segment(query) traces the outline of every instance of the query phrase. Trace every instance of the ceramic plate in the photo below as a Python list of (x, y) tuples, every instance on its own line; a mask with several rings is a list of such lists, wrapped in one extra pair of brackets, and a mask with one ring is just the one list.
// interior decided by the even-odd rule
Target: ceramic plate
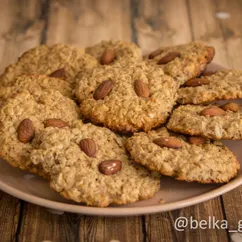
[[(10, 166), (7, 162), (0, 160), (0, 189), (11, 195), (24, 200), (44, 207), (56, 210), (84, 214), (93, 215), (118, 216), (137, 215), (154, 213), (172, 210), (196, 204), (218, 196), (235, 188), (242, 184), (242, 173), (241, 170), (237, 177), (227, 184), (221, 185), (208, 185), (182, 182), (168, 177), (161, 177), (161, 188), (154, 198), (148, 200), (142, 201), (127, 205), (117, 206), (112, 206), (105, 208), (89, 207), (66, 200), (49, 188), (47, 181), (43, 179), (31, 174)], [(236, 155), (241, 165), (242, 165), (242, 154), (241, 145), (242, 141), (223, 141)], [(215, 64), (210, 65), (210, 69), (223, 69)], [(162, 198), (166, 202), (163, 204), (158, 204)], [(238, 104), (242, 104), (242, 100), (237, 100)]]

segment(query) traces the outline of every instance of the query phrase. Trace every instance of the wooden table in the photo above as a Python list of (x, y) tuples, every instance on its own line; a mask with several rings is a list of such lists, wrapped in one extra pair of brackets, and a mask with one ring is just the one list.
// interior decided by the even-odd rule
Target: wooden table
[[(152, 50), (161, 45), (167, 45), (184, 43), (194, 40), (201, 40), (208, 44), (216, 47), (216, 62), (229, 67), (242, 68), (242, 2), (238, 0), (159, 0), (101, 0), (72, 0), (45, 0), (41, 1), (35, 0), (0, 0), (0, 45), (1, 71), (27, 49), (42, 44), (52, 44), (61, 42), (83, 47), (93, 44), (103, 39), (115, 38), (138, 43), (146, 52)], [(45, 209), (12, 197), (0, 191), (0, 242), (15, 241), (39, 242), (45, 240), (56, 242), (83, 241), (155, 241), (202, 241), (206, 242), (213, 241), (242, 241), (235, 238), (240, 234), (232, 234), (225, 230), (195, 230), (187, 229), (183, 232), (179, 232), (174, 229), (174, 221), (178, 216), (192, 217), (198, 220), (208, 220), (208, 216), (214, 216), (218, 219), (227, 219), (230, 229), (237, 229), (237, 223), (242, 217), (242, 187), (215, 199), (187, 208), (159, 214), (136, 217), (115, 218), (105, 217), (94, 217), (71, 214), (57, 215), (51, 214)]]

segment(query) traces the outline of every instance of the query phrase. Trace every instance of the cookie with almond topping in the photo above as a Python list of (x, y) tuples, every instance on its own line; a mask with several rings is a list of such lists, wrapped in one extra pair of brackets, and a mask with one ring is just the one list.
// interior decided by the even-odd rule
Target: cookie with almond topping
[(72, 85), (75, 81), (75, 75), (82, 70), (85, 70), (93, 68), (98, 64), (95, 58), (89, 55), (83, 53), (83, 51), (74, 47), (68, 45), (62, 44), (56, 44), (51, 46), (43, 45), (34, 48), (29, 50), (22, 55), (15, 64), (8, 66), (3, 73), (0, 78), (0, 83), (6, 84), (9, 83), (13, 83), (18, 76), (23, 75), (32, 75), (30, 74), (39, 75), (49, 75), (50, 77), (54, 77), (66, 80)]
[[(0, 157), (8, 162), (13, 166), (42, 175), (41, 170), (29, 164), (28, 158), (34, 143), (34, 139), (41, 129), (44, 129), (47, 120), (52, 120), (52, 127), (59, 119), (67, 124), (61, 127), (64, 127), (80, 117), (78, 108), (74, 101), (62, 95), (59, 91), (43, 89), (41, 92), (37, 91), (36, 92), (22, 91), (16, 93), (7, 99), (2, 105), (0, 111)], [(58, 126), (60, 126), (60, 122), (58, 122)]]
[(134, 132), (138, 130), (143, 130), (147, 131), (165, 122), (176, 101), (176, 95), (179, 85), (172, 77), (165, 75), (162, 69), (143, 61), (129, 63), (126, 68), (116, 65), (104, 65), (85, 73), (81, 73), (76, 77), (77, 83), (75, 91), (77, 97), (80, 102), (80, 109), (83, 116), (89, 120), (96, 124), (101, 124), (115, 131), (126, 132)]
[(236, 176), (240, 168), (239, 162), (236, 159), (235, 155), (225, 146), (221, 142), (195, 137), (188, 138), (184, 136), (168, 132), (166, 128), (156, 130), (145, 133), (138, 133), (127, 140), (126, 147), (136, 162), (141, 164), (151, 170), (160, 172), (163, 175), (170, 176), (180, 180), (184, 180), (189, 182), (210, 183), (223, 183), (227, 182)]
[(62, 129), (51, 127), (41, 131), (37, 138), (36, 142), (41, 144), (31, 152), (30, 159), (34, 166), (40, 166), (47, 173), (50, 178), (50, 187), (59, 193), (64, 197), (79, 202), (83, 202), (90, 206), (105, 207), (111, 204), (126, 204), (153, 197), (155, 193), (159, 191), (160, 187), (160, 177), (158, 173), (150, 172), (143, 167), (133, 162), (126, 152), (124, 146), (124, 140), (107, 128), (99, 127), (89, 123), (87, 124), (77, 121), (69, 127)]
[(174, 110), (167, 125), (168, 129), (179, 133), (205, 137), (210, 138), (216, 140), (224, 139), (231, 140), (242, 140), (242, 107), (235, 103), (231, 103), (219, 107), (212, 105), (205, 106), (201, 105), (183, 105)]
[(132, 43), (129, 43), (123, 42), (119, 40), (110, 40), (108, 41), (104, 40), (99, 43), (95, 45), (87, 47), (86, 46), (85, 52), (90, 55), (96, 58), (101, 65), (106, 65), (121, 64), (125, 65), (127, 60), (134, 60), (132, 61), (141, 60), (142, 58), (141, 50), (136, 44)]
[(219, 71), (211, 75), (207, 76), (203, 76), (196, 78), (190, 80), (185, 83), (184, 87), (181, 87), (178, 92), (178, 102), (182, 104), (201, 104), (207, 102), (211, 102), (217, 100), (226, 100), (231, 99), (242, 98), (242, 71), (236, 70), (225, 70), (223, 71)]
[(166, 74), (170, 75), (180, 82), (180, 84), (184, 84), (188, 80), (198, 76), (204, 71), (208, 63), (212, 61), (215, 54), (215, 49), (210, 46), (205, 46), (204, 44), (195, 42), (190, 43), (186, 44), (167, 47), (163, 47), (159, 48), (148, 55), (147, 58), (150, 62), (161, 67)]

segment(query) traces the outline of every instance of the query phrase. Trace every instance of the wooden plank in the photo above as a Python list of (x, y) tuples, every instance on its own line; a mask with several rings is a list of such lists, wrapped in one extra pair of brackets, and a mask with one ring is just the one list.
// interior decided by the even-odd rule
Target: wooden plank
[(67, 213), (60, 215), (52, 214), (46, 209), (26, 202), (24, 205), (21, 225), (18, 236), (18, 240), (22, 242), (36, 242), (45, 240), (50, 241), (84, 241), (88, 242), (90, 241), (97, 242), (117, 240), (130, 242), (143, 241), (142, 224), (141, 217), (129, 217), (121, 218), (101, 217), (83, 216)]
[(21, 223), (21, 225), (17, 239), (22, 242), (33, 242), (46, 241), (57, 241), (61, 242), (70, 241), (78, 241), (78, 227), (80, 218), (79, 215), (65, 213), (64, 215), (53, 214), (45, 208), (41, 207), (28, 203), (24, 203), (23, 212)]
[(217, 17), (216, 19), (219, 24), (223, 37), (225, 45), (225, 49), (227, 53), (226, 57), (229, 65), (229, 67), (234, 68), (241, 69), (242, 67), (242, 60), (241, 56), (242, 52), (242, 39), (241, 32), (242, 24), (241, 17), (242, 5), (240, 0), (222, 0), (224, 1), (219, 1), (217, 5), (217, 13), (223, 13), (222, 17), (224, 17), (222, 19)]
[(79, 241), (95, 242), (110, 241), (141, 242), (144, 238), (142, 231), (142, 222), (141, 217), (125, 217), (121, 218), (109, 217), (100, 217), (82, 216), (80, 222)]
[(33, 47), (39, 44), (42, 37), (42, 33), (44, 26), (44, 12), (42, 12), (42, 5), (45, 6), (47, 0), (41, 1), (35, 0), (33, 1), (29, 0), (23, 1), (13, 0), (8, 1), (0, 1), (0, 19), (0, 60), (1, 58), (0, 67), (0, 72), (4, 70), (5, 67), (11, 63), (15, 62), (17, 58), (24, 52), (28, 49)]
[[(213, 219), (213, 217), (220, 221), (224, 219), (222, 207), (219, 198), (217, 198), (207, 202), (186, 208), (170, 212), (163, 213), (159, 214), (146, 216), (147, 241), (157, 241), (157, 238), (161, 238), (165, 241), (193, 241), (200, 242), (227, 241), (227, 234), (226, 230), (212, 229), (202, 229), (196, 228), (196, 222), (189, 223), (189, 221), (199, 221), (204, 220), (208, 222), (210, 218)], [(188, 220), (188, 225), (184, 229), (184, 231), (178, 231), (175, 227), (175, 221), (180, 217), (184, 217)]]
[(126, 41), (130, 41), (131, 37), (130, 23), (129, 0), (119, 1), (106, 0), (104, 1), (96, 1), (79, 0), (75, 1), (51, 1), (49, 20), (48, 26), (47, 41), (48, 44), (60, 43), (66, 43), (82, 47), (94, 44), (102, 40), (111, 39), (121, 39)]
[(188, 0), (188, 4), (190, 11), (191, 23), (194, 40), (199, 40), (205, 42), (206, 44), (214, 46), (216, 50), (216, 54), (214, 60), (217, 63), (226, 66), (230, 66), (227, 57), (226, 46), (218, 20), (216, 19), (217, 5), (214, 1), (207, 0), (201, 1), (196, 1)]
[[(198, 221), (204, 220), (208, 222), (213, 219), (221, 221), (225, 219), (224, 217), (223, 210), (221, 205), (220, 198), (216, 198), (207, 202), (181, 210), (181, 215), (188, 218), (192, 217), (194, 221), (194, 219)], [(227, 235), (227, 231), (224, 229), (216, 229), (211, 228), (205, 229), (201, 229), (197, 228), (199, 229), (187, 229), (184, 231), (185, 239), (184, 241), (202, 241), (206, 242), (221, 241), (228, 241)], [(195, 223), (194, 226), (196, 226)]]
[(1, 241), (13, 241), (15, 240), (18, 227), (18, 225), (20, 218), (21, 204), (20, 200), (9, 195), (1, 191), (0, 192), (0, 222), (0, 229)]
[(169, 1), (161, 0), (162, 1), (154, 0), (148, 1), (142, 0), (144, 1), (137, 1), (135, 6), (138, 10), (137, 12), (138, 16), (134, 16), (135, 29), (137, 33), (138, 44), (140, 45), (142, 49), (145, 53), (149, 52), (162, 45), (169, 45), (185, 43), (191, 41), (192, 36), (191, 35), (188, 11), (185, 0), (178, 0), (180, 1), (173, 0)]

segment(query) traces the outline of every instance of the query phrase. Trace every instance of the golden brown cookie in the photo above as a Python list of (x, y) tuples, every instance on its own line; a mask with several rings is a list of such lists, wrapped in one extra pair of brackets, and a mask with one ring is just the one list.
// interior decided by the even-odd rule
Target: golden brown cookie
[(86, 70), (95, 67), (97, 63), (96, 59), (89, 55), (83, 54), (84, 53), (80, 50), (71, 46), (63, 44), (57, 44), (52, 46), (42, 45), (27, 51), (20, 57), (16, 63), (11, 65), (5, 69), (4, 73), (0, 76), (0, 83), (6, 84), (14, 82), (17, 77), (21, 75), (28, 75), (32, 74), (36, 75), (48, 75), (52, 77), (55, 77), (66, 80), (71, 84), (75, 82), (74, 78), (76, 74), (82, 70)]
[(207, 76), (203, 76), (196, 78), (190, 80), (185, 83), (184, 87), (180, 88), (178, 92), (178, 102), (182, 104), (199, 104), (207, 102), (211, 102), (217, 100), (226, 100), (231, 99), (242, 98), (242, 71), (236, 70), (227, 70), (223, 71), (219, 71), (211, 75)]
[(0, 157), (8, 162), (13, 166), (18, 167), (25, 170), (26, 169), (32, 172), (42, 175), (42, 171), (28, 163), (28, 158), (33, 145), (34, 136), (38, 135), (39, 131), (45, 127), (45, 121), (52, 119), (60, 119), (68, 125), (73, 121), (80, 117), (78, 108), (74, 101), (61, 95), (57, 90), (42, 90), (41, 92), (31, 93), (28, 91), (22, 91), (14, 95), (6, 100), (1, 107), (0, 112)]
[(195, 135), (201, 136), (217, 140), (223, 139), (234, 140), (242, 140), (242, 108), (235, 104), (236, 108), (232, 104), (233, 107), (229, 109), (225, 107), (218, 107), (211, 105), (207, 106), (197, 105), (186, 105), (180, 106), (174, 110), (168, 123), (167, 126), (170, 130), (184, 134)]
[(126, 68), (116, 65), (107, 65), (96, 68), (89, 72), (81, 73), (76, 78), (77, 82), (76, 89), (76, 95), (80, 102), (81, 113), (88, 119), (97, 124), (101, 124), (115, 131), (128, 132), (133, 132), (139, 130), (143, 130), (147, 131), (165, 122), (175, 103), (176, 95), (179, 85), (173, 78), (164, 74), (162, 69), (143, 61), (131, 62)]
[(79, 202), (83, 202), (91, 206), (105, 207), (111, 204), (125, 204), (152, 197), (160, 188), (160, 176), (156, 173), (150, 172), (141, 166), (134, 163), (126, 153), (123, 143), (123, 139), (118, 136), (108, 129), (89, 124), (84, 124), (79, 121), (68, 127), (61, 129), (51, 127), (46, 129), (41, 132), (37, 139), (37, 143), (40, 143), (39, 147), (31, 152), (31, 161), (34, 166), (41, 166), (46, 173), (50, 176), (50, 186), (56, 191), (66, 198)]
[(95, 45), (87, 47), (85, 50), (86, 53), (96, 58), (101, 65), (116, 65), (114, 64), (122, 65), (126, 65), (127, 62), (132, 61), (137, 61), (142, 59), (141, 49), (135, 44), (133, 43), (129, 43), (123, 42), (119, 40), (112, 40), (106, 41), (104, 40), (99, 43)]
[(163, 128), (158, 130), (147, 133), (138, 133), (128, 139), (126, 146), (132, 157), (136, 162), (141, 164), (151, 170), (160, 172), (163, 175), (170, 176), (180, 180), (184, 180), (189, 182), (210, 183), (222, 183), (227, 182), (236, 176), (240, 166), (233, 153), (220, 142), (203, 139), (199, 137), (192, 137), (189, 139), (180, 135), (168, 132), (166, 128)]

